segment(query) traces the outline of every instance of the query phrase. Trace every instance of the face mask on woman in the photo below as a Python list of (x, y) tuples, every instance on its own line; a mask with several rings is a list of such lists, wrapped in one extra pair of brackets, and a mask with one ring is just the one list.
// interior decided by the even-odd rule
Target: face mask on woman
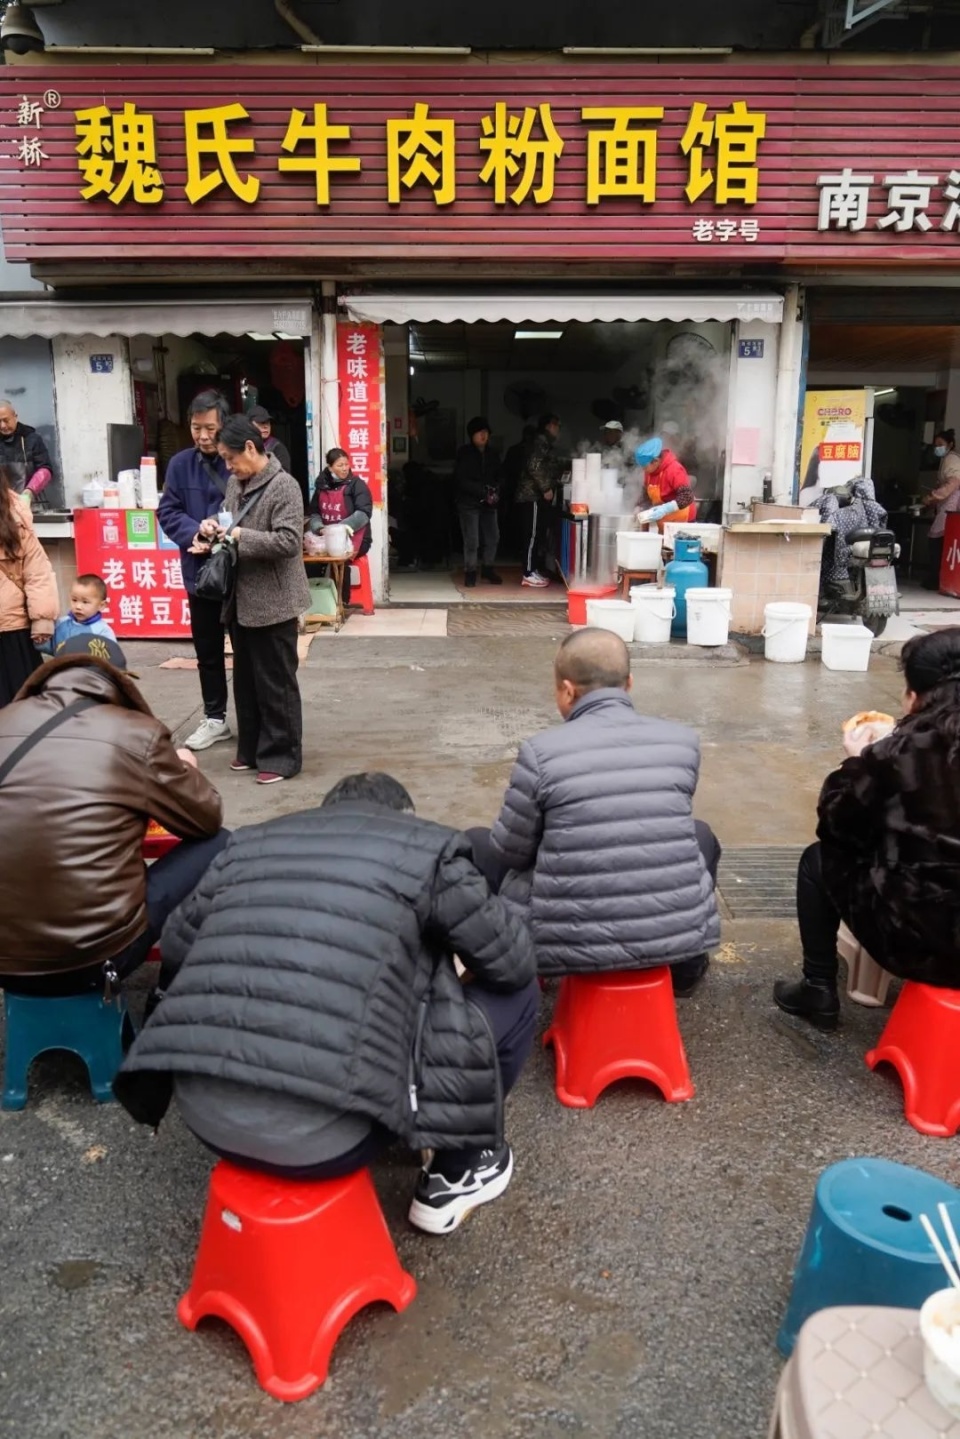
[(946, 446), (942, 445), (934, 446), (934, 455), (938, 458), (942, 459), (947, 455), (948, 451)]

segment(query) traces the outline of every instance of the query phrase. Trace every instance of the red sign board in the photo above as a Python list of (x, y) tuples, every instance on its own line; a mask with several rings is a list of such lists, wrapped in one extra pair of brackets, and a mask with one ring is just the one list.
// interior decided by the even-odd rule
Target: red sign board
[(819, 458), (824, 461), (853, 461), (860, 462), (862, 450), (861, 443), (854, 441), (845, 442), (824, 442), (819, 445)]
[(369, 484), (375, 505), (383, 502), (383, 454), (382, 431), (383, 403), (383, 367), (381, 329), (376, 324), (340, 322), (337, 327), (338, 371), (340, 386), (340, 442), (350, 455), (352, 471)]
[(947, 514), (939, 582), (940, 592), (960, 599), (960, 514)]
[(179, 639), (191, 636), (188, 599), (181, 576), (180, 550), (164, 537), (153, 511), (91, 508), (74, 511), (74, 524), (77, 573), (100, 575), (108, 590), (103, 612), (118, 638)]
[(441, 66), (3, 67), (0, 77), (0, 210), (7, 256), (15, 260), (262, 260), (455, 260), (744, 263), (957, 263), (960, 258), (960, 93), (954, 68), (840, 64), (797, 67), (710, 63), (617, 64), (572, 62)]

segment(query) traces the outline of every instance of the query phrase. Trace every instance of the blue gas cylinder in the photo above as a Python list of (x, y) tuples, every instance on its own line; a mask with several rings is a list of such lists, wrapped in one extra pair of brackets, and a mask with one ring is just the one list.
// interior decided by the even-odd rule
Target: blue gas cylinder
[(675, 541), (675, 558), (664, 567), (664, 585), (675, 588), (675, 616), (670, 630), (673, 636), (685, 636), (687, 631), (687, 609), (686, 594), (689, 589), (707, 587), (709, 583), (708, 568), (701, 558), (701, 540), (694, 538), (678, 536)]

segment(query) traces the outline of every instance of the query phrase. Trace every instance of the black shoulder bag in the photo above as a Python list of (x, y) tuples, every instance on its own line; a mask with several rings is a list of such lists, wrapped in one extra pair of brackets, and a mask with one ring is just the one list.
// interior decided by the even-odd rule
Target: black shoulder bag
[[(236, 581), (237, 543), (228, 535), (224, 540), (217, 544), (200, 568), (196, 582), (196, 593), (201, 598), (223, 602), (231, 598)], [(237, 527), (263, 492), (259, 488), (242, 508), (232, 524)]]
[(211, 481), (220, 492), (221, 496), (225, 497), (227, 484), (208, 457), (201, 451), (199, 453), (201, 462), (206, 470)]

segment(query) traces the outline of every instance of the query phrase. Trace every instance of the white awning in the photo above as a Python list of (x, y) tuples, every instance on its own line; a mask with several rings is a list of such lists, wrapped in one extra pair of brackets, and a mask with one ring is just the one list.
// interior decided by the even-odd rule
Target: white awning
[(701, 294), (666, 293), (652, 294), (487, 294), (475, 292), (422, 293), (414, 292), (346, 294), (338, 301), (353, 320), (380, 323), (476, 322), (549, 323), (604, 321), (660, 321), (689, 322), (761, 320), (771, 324), (782, 322), (783, 296), (774, 292)]
[(233, 301), (113, 301), (90, 303), (50, 300), (0, 303), (0, 336), (22, 338), (37, 336), (47, 338), (68, 335), (119, 336), (204, 335), (253, 333), (259, 335), (310, 336), (313, 306), (309, 297), (292, 299), (264, 299)]

